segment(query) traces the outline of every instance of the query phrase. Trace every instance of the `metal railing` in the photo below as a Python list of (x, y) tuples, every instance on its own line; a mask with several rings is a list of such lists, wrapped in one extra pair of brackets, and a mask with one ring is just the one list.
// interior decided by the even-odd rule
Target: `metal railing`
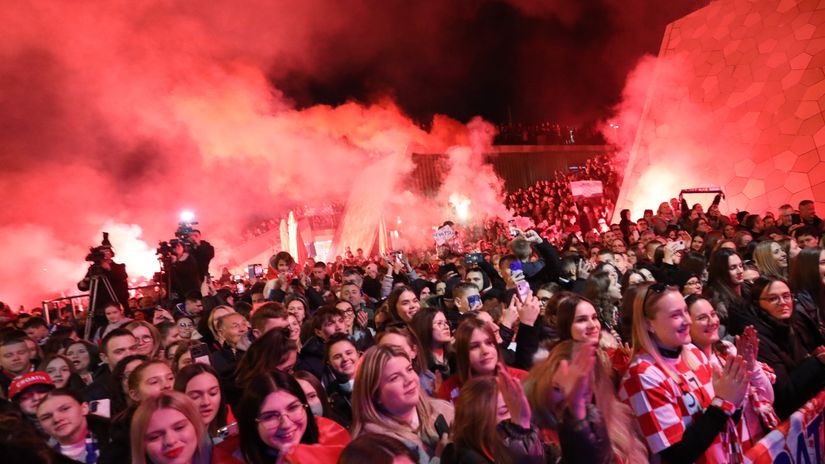
[[(51, 324), (50, 315), (51, 309), (55, 309), (59, 311), (63, 306), (61, 303), (66, 302), (70, 303), (72, 310), (72, 315), (76, 320), (78, 311), (82, 311), (84, 307), (80, 304), (82, 299), (88, 299), (90, 295), (88, 292), (76, 295), (44, 300), (42, 300), (42, 304), (44, 316), (48, 324)], [(153, 283), (145, 285), (129, 287), (130, 291), (134, 290), (151, 289), (159, 289), (158, 283)], [(124, 305), (128, 305), (128, 302), (123, 302)], [(88, 313), (88, 308), (85, 309)]]

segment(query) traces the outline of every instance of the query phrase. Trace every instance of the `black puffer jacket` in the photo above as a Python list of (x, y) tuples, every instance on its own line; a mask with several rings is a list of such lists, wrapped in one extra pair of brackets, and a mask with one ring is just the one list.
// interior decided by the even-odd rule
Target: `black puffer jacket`
[(794, 312), (788, 322), (775, 319), (762, 310), (751, 308), (750, 312), (734, 313), (731, 318), (731, 327), (738, 330), (752, 324), (757, 331), (759, 342), (758, 360), (770, 366), (776, 374), (776, 381), (773, 386), (775, 398), (774, 408), (781, 421), (785, 419), (825, 387), (825, 365), (809, 353), (823, 342), (818, 332), (800, 312)]
[[(507, 448), (513, 463), (537, 464), (545, 462), (545, 450), (538, 429), (534, 426), (528, 429), (522, 427), (507, 420), (498, 424), (497, 429)], [(450, 444), (445, 449), (442, 459), (443, 464), (480, 464), (495, 463), (491, 458), (475, 449), (460, 447)]]

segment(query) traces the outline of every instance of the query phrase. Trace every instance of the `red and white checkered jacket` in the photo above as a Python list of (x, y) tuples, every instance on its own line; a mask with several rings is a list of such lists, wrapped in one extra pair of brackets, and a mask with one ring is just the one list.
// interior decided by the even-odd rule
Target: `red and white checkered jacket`
[[(621, 399), (630, 405), (638, 421), (652, 455), (656, 456), (662, 451), (681, 441), (686, 428), (693, 420), (695, 416), (705, 410), (710, 404), (714, 396), (712, 381), (712, 369), (706, 356), (695, 345), (687, 344), (678, 359), (662, 358), (667, 367), (677, 375), (678, 382), (672, 378), (659, 366), (651, 355), (643, 351), (637, 353), (633, 358), (620, 386), (619, 394)], [(730, 459), (722, 443), (721, 432), (697, 463), (728, 463)], [(692, 371), (684, 359), (688, 352), (698, 359), (699, 367)]]

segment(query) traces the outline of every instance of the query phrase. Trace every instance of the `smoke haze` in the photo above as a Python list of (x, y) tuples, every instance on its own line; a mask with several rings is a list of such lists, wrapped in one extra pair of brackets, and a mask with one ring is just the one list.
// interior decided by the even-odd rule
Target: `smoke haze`
[[(82, 2), (34, 1), (7, 2), (0, 13), (0, 100), (4, 105), (0, 117), (0, 194), (5, 201), (0, 213), (0, 250), (6, 262), (0, 273), (0, 300), (15, 306), (71, 289), (83, 274), (88, 246), (99, 244), (101, 230), (110, 230), (119, 257), (133, 275), (148, 273), (156, 240), (170, 238), (181, 209), (195, 210), (205, 238), (223, 250), (245, 224), (279, 215), (295, 206), (351, 198), (354, 186), (384, 195), (380, 206), (386, 217), (403, 217), (404, 225), (418, 231), (444, 220), (443, 206), (455, 192), (470, 198), (472, 211), (500, 211), (501, 182), (484, 162), (483, 147), (491, 142), (491, 127), (480, 120), (464, 125), (476, 115), (503, 121), (509, 109), (525, 118), (564, 115), (581, 120), (615, 99), (627, 64), (617, 53), (601, 64), (594, 58), (617, 46), (609, 39), (629, 34), (631, 19), (658, 21), (688, 9), (697, 1), (684, 0), (636, 19), (631, 13), (647, 11), (651, 0), (637, 0), (622, 9), (610, 0), (581, 9), (576, 2), (553, 2), (554, 9), (536, 8), (526, 1), (499, 2), (478, 0), (403, 2), (249, 0), (242, 3), (111, 0)], [(412, 171), (411, 153), (449, 153), (453, 169), (435, 200), (425, 200), (399, 190), (400, 179)], [(365, 186), (362, 173), (380, 163), (382, 182)], [(660, 31), (635, 31), (632, 50)], [(589, 91), (571, 99), (582, 81)], [(427, 132), (412, 121), (433, 122)]]
[[(131, 275), (151, 275), (155, 241), (171, 237), (179, 210), (192, 209), (198, 214), (205, 237), (223, 249), (250, 220), (272, 217), (294, 206), (347, 199), (356, 180), (382, 198), (396, 195), (398, 178), (413, 169), (409, 156), (415, 149), (438, 154), (468, 137), (465, 126), (439, 117), (430, 134), (417, 127), (390, 99), (378, 98), (367, 104), (349, 102), (334, 107), (321, 105), (299, 109), (268, 81), (267, 70), (283, 61), (313, 69), (309, 31), (309, 19), (326, 6), (317, 2), (252, 5), (242, 16), (237, 9), (193, 10), (167, 2), (126, 2), (16, 3), (0, 12), (5, 28), (0, 41), (0, 87), (5, 109), (0, 118), (0, 161), (5, 168), (0, 187), (6, 206), (0, 213), (0, 250), (7, 262), (0, 274), (0, 299), (11, 304), (33, 304), (36, 298), (68, 290), (83, 276), (86, 246), (99, 244), (101, 230), (109, 230), (120, 262), (126, 262)], [(366, 183), (361, 172), (378, 164), (384, 185)], [(435, 224), (442, 219), (442, 211), (429, 209), (427, 220)], [(327, 33), (348, 25), (332, 21), (323, 26)]]

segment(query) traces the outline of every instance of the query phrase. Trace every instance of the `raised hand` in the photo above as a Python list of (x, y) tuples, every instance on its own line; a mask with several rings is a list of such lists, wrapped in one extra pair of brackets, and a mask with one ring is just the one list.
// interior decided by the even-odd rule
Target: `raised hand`
[(592, 267), (590, 262), (584, 259), (579, 261), (577, 268), (577, 277), (580, 279), (586, 279), (589, 277)]
[(713, 376), (713, 384), (715, 395), (724, 400), (732, 403), (738, 407), (744, 399), (748, 389), (750, 373), (747, 369), (743, 357), (738, 355), (729, 358), (726, 362), (724, 369), (720, 372), (716, 370)]
[(507, 370), (505, 366), (500, 365), (498, 371), (497, 382), (504, 401), (507, 406), (510, 413), (512, 422), (524, 428), (529, 428), (531, 421), (531, 411), (530, 406), (519, 380), (515, 379)]
[(535, 230), (529, 230), (523, 233), (525, 239), (530, 242), (535, 243), (541, 243), (543, 240)]
[(368, 317), (367, 311), (359, 310), (356, 312), (357, 316), (357, 322), (360, 328), (367, 328), (368, 319), (369, 315)]
[(513, 323), (519, 318), (518, 307), (519, 304), (518, 299), (515, 295), (511, 300), (510, 305), (502, 308), (502, 315), (500, 321), (501, 325), (508, 328), (512, 328)]
[(435, 369), (434, 376), (433, 388), (433, 392), (438, 392), (441, 388), (442, 383), (443, 385), (443, 376), (440, 369)]
[(631, 358), (633, 352), (632, 348), (630, 344), (626, 342), (625, 342), (620, 345), (618, 349), (623, 353), (629, 358)]
[(153, 315), (152, 325), (157, 325), (165, 321), (173, 322), (175, 320), (168, 311), (160, 307), (157, 307)]
[(755, 328), (752, 326), (747, 326), (744, 330), (742, 334), (736, 337), (736, 344), (737, 352), (743, 359), (748, 372), (752, 372), (758, 368), (757, 361), (759, 341)]
[(566, 405), (577, 419), (583, 419), (586, 414), (586, 407), (592, 396), (591, 384), (590, 380), (596, 359), (595, 352), (596, 346), (588, 344), (578, 344), (572, 360), (568, 363), (565, 359), (561, 361), (559, 368), (554, 376), (553, 383), (558, 386), (564, 398)]
[[(516, 310), (517, 310), (520, 323), (533, 327), (539, 316), (541, 307), (538, 299), (530, 290), (525, 302), (521, 303), (520, 301), (516, 303)], [(513, 298), (511, 303), (516, 302), (517, 298)]]

